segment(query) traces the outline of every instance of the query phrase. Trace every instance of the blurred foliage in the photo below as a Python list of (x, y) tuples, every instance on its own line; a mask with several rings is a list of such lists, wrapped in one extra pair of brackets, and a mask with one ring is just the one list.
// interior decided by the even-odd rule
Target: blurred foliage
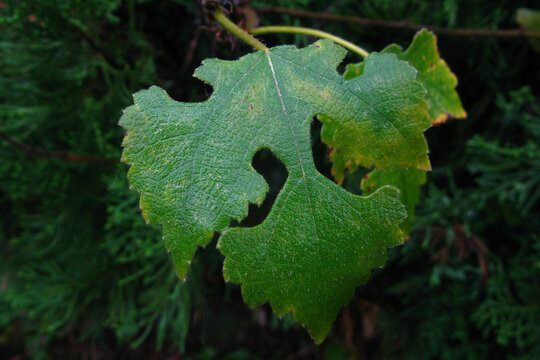
[[(210, 246), (198, 251), (186, 283), (177, 280), (162, 243), (160, 229), (145, 224), (137, 208), (137, 194), (128, 189), (125, 167), (119, 164), (75, 162), (25, 153), (0, 138), (0, 208), (0, 354), (30, 358), (161, 358), (181, 354), (188, 359), (254, 359), (258, 358), (335, 359), (363, 358), (460, 359), (540, 359), (540, 138), (539, 57), (524, 39), (507, 39), (439, 36), (440, 53), (459, 78), (459, 91), (469, 116), (428, 130), (433, 169), (423, 190), (409, 244), (391, 250), (389, 263), (360, 288), (338, 319), (327, 342), (315, 347), (306, 333), (287, 316), (278, 320), (266, 306), (251, 310), (242, 302), (238, 286), (224, 284), (221, 273), (222, 256)], [(200, 101), (212, 90), (190, 75), (205, 57), (232, 59), (251, 50), (206, 28), (213, 26), (196, 0), (0, 0), (0, 130), (19, 142), (47, 151), (59, 150), (114, 160), (120, 158), (122, 131), (116, 124), (133, 91), (157, 83), (178, 100)], [(535, 6), (533, 1), (394, 0), (341, 0), (330, 3), (316, 0), (267, 1), (255, 0), (250, 3), (255, 9), (271, 5), (449, 27), (498, 29), (515, 27), (516, 9)], [(321, 28), (377, 52), (393, 41), (407, 47), (414, 33), (267, 13), (260, 13), (260, 24), (295, 25)], [(253, 164), (269, 180), (274, 198), (284, 177), (272, 156), (262, 153)], [(319, 170), (331, 178), (318, 123), (313, 128), (314, 152)], [(268, 46), (287, 43), (303, 46), (314, 39), (284, 34), (263, 37)], [(243, 224), (257, 223), (272, 204), (264, 202), (261, 213), (250, 207), (250, 216)], [(358, 193), (362, 174), (352, 173), (345, 180), (346, 188)], [(241, 10), (247, 1), (232, 1)], [(240, 11), (231, 15), (240, 22)], [(352, 54), (346, 60), (359, 61)]]

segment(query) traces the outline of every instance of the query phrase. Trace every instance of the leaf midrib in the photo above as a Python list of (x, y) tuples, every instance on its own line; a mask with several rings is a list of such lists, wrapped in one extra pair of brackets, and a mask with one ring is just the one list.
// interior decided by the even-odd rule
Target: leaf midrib
[[(317, 241), (317, 252), (319, 259), (319, 263), (323, 264), (320, 246), (321, 241), (319, 236), (313, 205), (311, 201), (311, 194), (307, 183), (306, 174), (301, 156), (296, 134), (294, 131), (291, 120), (283, 100), (283, 98), (276, 75), (273, 63), (269, 51), (266, 51), (265, 56), (266, 54), (273, 78), (283, 111), (288, 123), (295, 145), (300, 166), (302, 173), (302, 177), (299, 181), (303, 181), (308, 201), (308, 206), (310, 210), (315, 234)], [(323, 306), (324, 312), (323, 320), (327, 315), (327, 301), (325, 297)], [(329, 291), (328, 290), (327, 284), (323, 282), (325, 292)], [(273, 225), (277, 227), (277, 222)]]

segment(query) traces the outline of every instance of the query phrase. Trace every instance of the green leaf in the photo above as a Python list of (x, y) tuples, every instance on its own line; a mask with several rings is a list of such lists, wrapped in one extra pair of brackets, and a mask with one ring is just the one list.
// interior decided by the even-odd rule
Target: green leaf
[[(131, 186), (141, 192), (140, 207), (148, 223), (163, 224), (165, 245), (172, 255), (178, 275), (184, 279), (195, 250), (209, 242), (215, 232), (223, 233), (217, 245), (225, 256), (224, 275), (226, 280), (241, 284), (244, 298), (251, 307), (268, 301), (279, 316), (292, 311), (296, 320), (306, 325), (317, 343), (323, 340), (340, 308), (350, 299), (356, 286), (366, 281), (372, 268), (383, 266), (387, 248), (401, 243), (403, 236), (398, 225), (406, 215), (396, 188), (383, 187), (368, 197), (353, 195), (318, 173), (313, 163), (309, 124), (318, 113), (331, 117), (335, 124), (334, 141), (357, 143), (350, 155), (362, 164), (380, 167), (401, 166), (429, 168), (426, 142), (422, 132), (430, 124), (423, 88), (415, 79), (415, 69), (392, 54), (372, 54), (366, 59), (363, 75), (347, 81), (335, 71), (347, 51), (327, 39), (302, 49), (281, 46), (247, 55), (235, 61), (207, 60), (195, 72), (196, 77), (214, 86), (214, 92), (207, 101), (199, 103), (180, 103), (169, 98), (164, 90), (154, 87), (134, 94), (134, 104), (125, 110), (120, 122), (127, 130), (122, 160), (130, 164), (129, 177)], [(287, 168), (288, 178), (263, 224), (250, 228), (228, 228), (232, 219), (244, 219), (250, 203), (261, 204), (268, 189), (266, 182), (251, 166), (252, 157), (261, 148), (271, 149)]]
[[(429, 113), (432, 124), (438, 124), (446, 121), (449, 117), (462, 118), (467, 117), (455, 88), (457, 84), (457, 78), (450, 70), (445, 61), (440, 58), (437, 46), (436, 36), (431, 32), (424, 29), (416, 34), (409, 48), (405, 51), (398, 45), (394, 44), (385, 48), (381, 53), (393, 53), (400, 59), (408, 62), (417, 69), (417, 79), (427, 90), (426, 99), (429, 104)], [(342, 143), (331, 135), (335, 130), (335, 125), (331, 118), (324, 118), (320, 116), (319, 118), (323, 123), (322, 133), (327, 135), (321, 139), (329, 146), (332, 165), (332, 173), (337, 183), (341, 184), (345, 175), (345, 171), (355, 171), (358, 165), (365, 165), (357, 161), (350, 153), (349, 147), (354, 147), (355, 143)], [(354, 64), (348, 64), (344, 76), (348, 81), (364, 74), (365, 62)], [(414, 168), (429, 170), (429, 168), (417, 166), (395, 166), (402, 168)]]
[(435, 35), (430, 31), (423, 29), (416, 34), (409, 48), (404, 52), (400, 46), (394, 44), (389, 46), (382, 51), (384, 53), (394, 53), (400, 59), (408, 62), (418, 70), (417, 80), (424, 85), (427, 91), (426, 99), (429, 104), (429, 113), (434, 124), (444, 123), (450, 116), (456, 118), (465, 118), (467, 115), (455, 90), (457, 83), (457, 78), (450, 70), (445, 61), (440, 58), (437, 46), (437, 40)]
[(426, 181), (426, 172), (415, 169), (397, 169), (388, 169), (383, 171), (379, 170), (374, 170), (364, 177), (361, 183), (362, 191), (364, 195), (369, 195), (373, 193), (382, 186), (389, 185), (396, 187), (400, 190), (400, 194), (399, 201), (405, 205), (407, 212), (407, 218), (400, 226), (405, 236), (409, 235), (414, 218), (415, 208), (419, 200), (420, 192), (420, 188)]
[[(368, 167), (374, 164), (377, 168), (384, 169), (392, 166), (404, 168), (415, 168), (429, 170), (431, 166), (427, 157), (427, 145), (424, 137), (418, 135), (431, 126), (431, 120), (425, 110), (426, 104), (420, 105), (417, 99), (425, 96), (425, 89), (417, 83), (402, 82), (404, 88), (397, 87), (397, 79), (403, 75), (404, 67), (392, 69), (396, 74), (388, 74), (383, 78), (395, 78), (390, 82), (383, 84), (375, 91), (366, 90), (371, 94), (366, 103), (375, 103), (379, 106), (371, 108), (370, 116), (376, 115), (372, 124), (366, 124), (362, 122), (350, 122), (342, 123), (328, 113), (321, 114), (331, 119), (332, 124), (323, 123), (322, 131), (330, 142), (326, 142), (342, 157), (344, 163), (350, 163), (350, 159), (357, 165)], [(365, 62), (357, 67), (357, 73), (362, 76), (345, 77), (346, 80), (355, 81), (356, 78), (376, 78), (379, 82), (381, 73), (375, 72), (368, 62), (371, 55), (366, 58)], [(393, 132), (396, 137), (381, 137), (377, 135), (378, 131)], [(415, 74), (409, 74), (407, 80), (413, 79)], [(389, 116), (395, 120), (384, 119)], [(374, 156), (366, 156), (372, 152)], [(374, 129), (367, 127), (373, 125)]]

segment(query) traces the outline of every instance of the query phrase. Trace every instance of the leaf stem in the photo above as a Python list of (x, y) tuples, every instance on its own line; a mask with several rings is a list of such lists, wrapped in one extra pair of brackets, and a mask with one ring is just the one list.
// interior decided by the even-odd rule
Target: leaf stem
[(213, 13), (214, 19), (217, 21), (231, 33), (239, 38), (257, 50), (267, 51), (269, 49), (257, 39), (239, 27), (230, 20), (227, 17), (219, 7)]
[(314, 29), (302, 27), (284, 26), (263, 26), (248, 30), (251, 34), (258, 35), (270, 33), (295, 33), (309, 35), (322, 38), (326, 38), (331, 40), (340, 45), (341, 45), (350, 50), (365, 58), (370, 54), (365, 50), (348, 41), (336, 36), (326, 32)]

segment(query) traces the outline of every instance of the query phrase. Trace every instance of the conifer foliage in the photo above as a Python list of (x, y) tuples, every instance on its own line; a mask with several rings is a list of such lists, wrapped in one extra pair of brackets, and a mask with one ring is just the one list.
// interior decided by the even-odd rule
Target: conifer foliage
[[(348, 115), (326, 110), (312, 99), (326, 90), (297, 81), (298, 91), (314, 91), (294, 101), (307, 104), (303, 114), (291, 112), (292, 92), (283, 86), (282, 93), (288, 113), (303, 119), (299, 138), (312, 162), (309, 180), (318, 182), (341, 197), (363, 205), (386, 194), (397, 217), (376, 225), (408, 236), (407, 245), (390, 248), (384, 269), (371, 271), (370, 279), (334, 305), (337, 316), (324, 343), (317, 345), (290, 314), (279, 319), (269, 306), (249, 307), (269, 300), (278, 315), (290, 310), (284, 286), (252, 291), (241, 268), (258, 276), (245, 252), (238, 252), (233, 245), (257, 241), (274, 216), (260, 210), (275, 211), (291, 203), (284, 196), (303, 198), (301, 191), (291, 192), (291, 179), (302, 182), (287, 151), (269, 142), (238, 161), (248, 180), (237, 183), (258, 196), (239, 200), (242, 209), (231, 211), (244, 221), (223, 221), (210, 230), (225, 235), (204, 238), (208, 245), (195, 251), (183, 282), (178, 279), (162, 242), (163, 227), (146, 224), (138, 209), (139, 195), (130, 189), (126, 173), (130, 167), (120, 162), (125, 129), (117, 125), (122, 109), (133, 105), (132, 94), (156, 84), (163, 90), (145, 90), (169, 95), (168, 104), (203, 104), (222, 95), (210, 72), (201, 75), (212, 87), (191, 76), (203, 59), (216, 58), (235, 61), (253, 50), (232, 39), (207, 18), (199, 2), (188, 0), (92, 0), (88, 1), (0, 0), (0, 257), (0, 353), (7, 358), (143, 358), (179, 356), (189, 359), (319, 358), (323, 359), (374, 358), (434, 359), (497, 358), (531, 359), (539, 357), (540, 277), (539, 139), (540, 129), (538, 54), (525, 38), (477, 38), (425, 33), (416, 37), (432, 44), (435, 34), (440, 55), (459, 79), (458, 91), (469, 117), (460, 111), (426, 112), (431, 119), (447, 119), (444, 124), (430, 127), (422, 116), (419, 134), (427, 140), (432, 171), (414, 170), (419, 176), (407, 177), (397, 165), (368, 170), (386, 160), (362, 153), (346, 137), (359, 133), (361, 127), (337, 128)], [(332, 5), (318, 0), (255, 1), (225, 3), (235, 24), (298, 25), (329, 31), (371, 51), (373, 59), (394, 59), (404, 68), (417, 68), (416, 82), (430, 91), (411, 52), (414, 32), (357, 26), (342, 22), (282, 15), (264, 7), (275, 5), (321, 13), (342, 14), (452, 28), (514, 28), (516, 10), (528, 2), (499, 0), (427, 2), (423, 1), (339, 1)], [(315, 51), (314, 38), (281, 34), (262, 38), (273, 52)], [(365, 65), (349, 66), (352, 74), (340, 64), (332, 73), (337, 84), (361, 84)], [(238, 109), (249, 115), (257, 103), (238, 98)], [(310, 322), (307, 327), (319, 341), (328, 329)], [(327, 59), (334, 64), (344, 51), (325, 41), (318, 43), (336, 50)], [(274, 65), (279, 85), (288, 68)], [(341, 64), (359, 64), (359, 58), (349, 53)], [(227, 62), (208, 59), (205, 66), (221, 66)], [(306, 204), (300, 201), (291, 213), (301, 214)], [(358, 278), (348, 284), (352, 288), (366, 280)], [(297, 225), (283, 230), (311, 229)], [(251, 53), (245, 61), (252, 61), (259, 53)], [(402, 188), (400, 194), (384, 185)], [(281, 284), (298, 277), (287, 275)]]

